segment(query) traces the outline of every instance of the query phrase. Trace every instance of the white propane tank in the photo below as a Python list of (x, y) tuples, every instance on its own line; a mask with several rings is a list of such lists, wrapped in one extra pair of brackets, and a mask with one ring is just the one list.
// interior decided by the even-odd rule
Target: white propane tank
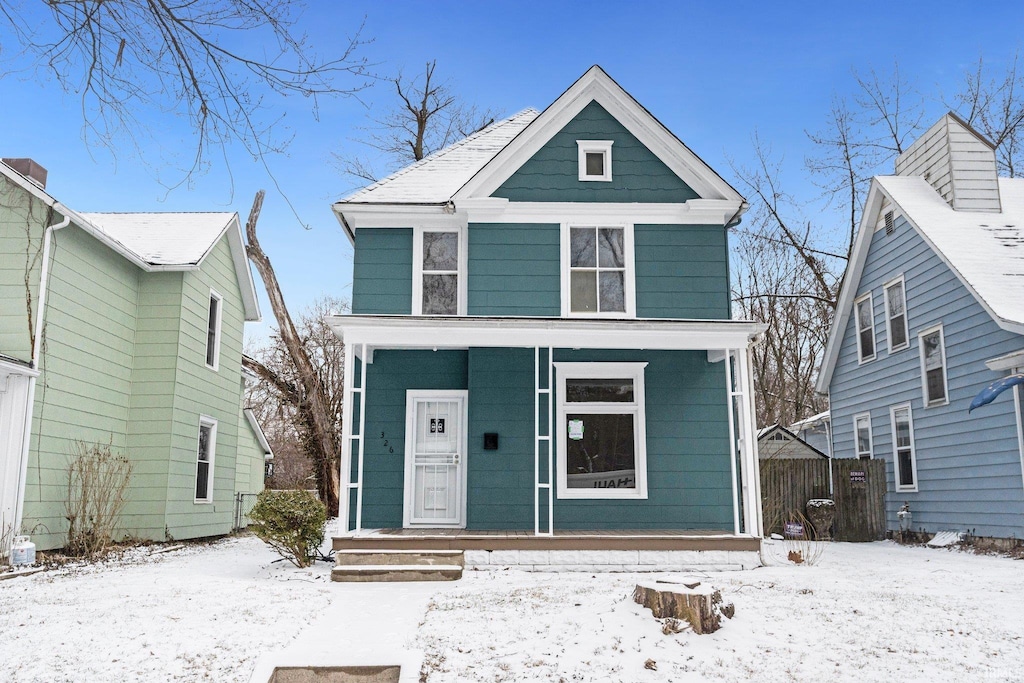
[(11, 562), (14, 567), (30, 565), (35, 564), (36, 548), (35, 544), (31, 542), (29, 536), (15, 536), (11, 554)]

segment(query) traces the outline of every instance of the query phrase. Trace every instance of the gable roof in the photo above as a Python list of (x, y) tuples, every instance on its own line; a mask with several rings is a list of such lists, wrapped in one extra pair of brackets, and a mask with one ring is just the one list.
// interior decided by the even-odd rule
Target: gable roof
[(218, 212), (80, 213), (69, 208), (6, 164), (0, 161), (0, 173), (49, 206), (114, 251), (147, 272), (193, 270), (198, 268), (222, 237), (227, 236), (247, 322), (261, 320), (255, 285), (248, 262), (237, 213)]
[(340, 200), (337, 204), (361, 204), (365, 203), (398, 204), (444, 204), (450, 201), (454, 194), (489, 161), (540, 114), (530, 107), (508, 118), (493, 124)]
[(888, 198), (929, 246), (949, 268), (1001, 328), (1024, 335), (1024, 178), (998, 178), (1002, 213), (955, 210), (945, 202), (925, 179), (919, 176), (876, 176), (872, 181), (847, 274), (843, 284), (817, 384), (818, 392), (827, 391), (863, 271), (883, 198)]
[(764, 441), (776, 433), (784, 434), (787, 442), (795, 443), (807, 449), (813, 453), (823, 458), (829, 459), (828, 455), (810, 444), (793, 432), (779, 424), (775, 424), (759, 429), (756, 436), (758, 442)]

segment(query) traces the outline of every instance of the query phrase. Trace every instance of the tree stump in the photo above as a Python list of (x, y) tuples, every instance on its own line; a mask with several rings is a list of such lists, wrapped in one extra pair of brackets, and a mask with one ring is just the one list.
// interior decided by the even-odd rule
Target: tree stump
[(692, 585), (670, 584), (637, 584), (633, 593), (634, 601), (650, 609), (656, 618), (672, 618), (684, 620), (691, 625), (695, 633), (702, 634), (716, 632), (721, 626), (721, 617), (724, 613), (730, 619), (734, 614), (734, 606), (730, 603), (723, 603), (720, 591), (698, 584)]

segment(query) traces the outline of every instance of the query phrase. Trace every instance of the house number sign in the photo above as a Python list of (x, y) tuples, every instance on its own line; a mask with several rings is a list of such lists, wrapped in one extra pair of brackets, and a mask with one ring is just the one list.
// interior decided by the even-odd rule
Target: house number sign
[(430, 418), (430, 433), (435, 434), (445, 434), (445, 418)]

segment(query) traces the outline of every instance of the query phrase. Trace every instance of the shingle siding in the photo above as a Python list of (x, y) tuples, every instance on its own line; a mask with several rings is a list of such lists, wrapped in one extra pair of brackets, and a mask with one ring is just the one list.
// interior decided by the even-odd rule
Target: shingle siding
[[(1007, 392), (991, 404), (968, 415), (967, 406), (980, 389), (1003, 374), (987, 370), (983, 361), (1024, 348), (1024, 337), (1000, 329), (964, 285), (905, 219), (898, 215), (892, 236), (877, 230), (873, 235), (857, 295), (873, 292), (877, 359), (858, 366), (855, 322), (852, 315), (844, 333), (830, 390), (835, 457), (854, 457), (853, 415), (871, 411), (874, 456), (888, 460), (888, 527), (897, 528), (895, 512), (905, 501), (910, 504), (915, 526), (931, 532), (952, 528), (987, 536), (1007, 537), (1024, 535), (1024, 492), (1012, 392)], [(924, 408), (918, 333), (939, 323), (943, 324), (949, 405)], [(911, 403), (918, 476), (918, 492), (895, 492), (890, 406)], [(882, 286), (902, 272), (905, 278), (910, 347), (889, 354)]]
[(518, 315), (559, 316), (561, 311), (560, 232), (559, 224), (470, 224), (468, 232), (468, 315)]
[(355, 232), (352, 297), (352, 314), (412, 314), (413, 232), (411, 228), (359, 228)]
[(634, 228), (636, 275), (636, 300), (638, 317), (663, 318), (728, 319), (730, 315), (727, 232), (723, 226), (705, 225), (649, 225), (637, 224)]

